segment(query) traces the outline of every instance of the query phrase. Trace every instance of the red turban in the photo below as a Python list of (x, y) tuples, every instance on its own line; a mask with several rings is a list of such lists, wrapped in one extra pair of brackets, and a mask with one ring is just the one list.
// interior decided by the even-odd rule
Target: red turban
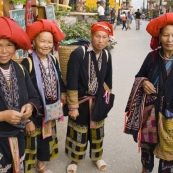
[(99, 31), (103, 31), (107, 33), (109, 35), (113, 36), (113, 29), (112, 24), (111, 24), (108, 22), (96, 22), (98, 23), (94, 23), (91, 28), (91, 33), (93, 33)]
[(41, 19), (39, 20), (38, 20), (32, 24), (27, 24), (26, 28), (26, 32), (28, 35), (31, 41), (40, 33), (44, 31), (46, 31), (50, 32), (53, 36), (55, 42), (59, 42), (65, 38), (65, 37), (64, 33), (60, 30), (56, 22), (50, 21), (52, 20)]
[(0, 32), (0, 39), (8, 39), (12, 42), (17, 45), (17, 48), (27, 50), (31, 48), (30, 40), (29, 39), (25, 31), (16, 23), (11, 19), (4, 17), (0, 17), (0, 25), (1, 23)]
[(173, 13), (167, 13), (163, 15), (154, 19), (148, 24), (146, 29), (147, 31), (152, 37), (150, 45), (152, 49), (154, 49), (158, 48), (159, 44), (159, 40), (158, 38), (160, 33), (160, 29), (161, 29), (167, 25), (171, 24), (172, 26), (173, 24)]

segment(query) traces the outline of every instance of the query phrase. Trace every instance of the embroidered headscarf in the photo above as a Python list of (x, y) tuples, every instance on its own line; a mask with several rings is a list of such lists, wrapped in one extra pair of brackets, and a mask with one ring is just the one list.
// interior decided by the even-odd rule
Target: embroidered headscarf
[(113, 29), (112, 24), (111, 24), (108, 22), (96, 22), (98, 23), (94, 23), (91, 28), (91, 31), (92, 35), (93, 33), (98, 31), (102, 31), (106, 32), (109, 36), (113, 36)]
[(167, 25), (171, 24), (172, 26), (173, 24), (173, 13), (167, 13), (163, 15), (154, 19), (148, 24), (146, 29), (148, 33), (152, 36), (150, 46), (153, 50), (157, 49), (159, 46), (159, 38), (160, 30)]
[(23, 29), (13, 20), (9, 18), (4, 17), (0, 17), (0, 25), (1, 23), (0, 32), (0, 39), (8, 39), (15, 44), (16, 44), (17, 48), (27, 50), (31, 48), (30, 40), (29, 39), (27, 35)]
[(53, 36), (53, 38), (55, 42), (59, 42), (65, 38), (65, 36), (63, 32), (61, 31), (56, 22), (51, 21), (46, 19), (42, 19), (38, 20), (32, 24), (27, 24), (26, 28), (26, 32), (32, 42), (34, 38), (40, 33), (46, 31), (50, 32)]

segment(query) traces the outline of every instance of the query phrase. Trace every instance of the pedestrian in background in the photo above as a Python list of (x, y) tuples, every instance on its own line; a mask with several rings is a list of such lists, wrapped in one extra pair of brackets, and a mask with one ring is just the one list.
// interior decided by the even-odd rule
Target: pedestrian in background
[[(67, 168), (67, 173), (76, 173), (77, 169), (77, 164), (84, 160), (86, 154), (87, 146), (89, 147), (90, 157), (92, 161), (101, 171), (106, 170), (107, 166), (105, 162), (102, 159), (103, 150), (104, 130), (104, 120), (108, 114), (100, 111), (106, 105), (102, 104), (104, 102), (104, 89), (103, 84), (105, 83), (108, 87), (105, 91), (108, 95), (107, 101), (111, 106), (111, 101), (109, 98), (112, 87), (112, 60), (111, 55), (108, 51), (104, 49), (107, 45), (109, 40), (109, 36), (113, 36), (113, 28), (111, 23), (105, 22), (97, 22), (92, 25), (91, 32), (91, 42), (88, 46), (79, 47), (72, 52), (69, 59), (67, 69), (67, 104), (69, 109), (68, 114), (68, 124), (66, 137), (66, 141), (65, 152), (67, 156), (71, 161), (71, 162)], [(98, 118), (94, 112), (100, 115)], [(88, 146), (88, 141), (90, 143)]]
[(112, 8), (110, 13), (111, 15), (111, 23), (114, 24), (116, 16), (116, 13), (115, 8)]
[(122, 23), (123, 25), (122, 30), (125, 28), (127, 32), (127, 28), (126, 25), (127, 17), (125, 12), (123, 12), (122, 19)]
[(131, 16), (130, 12), (128, 12), (127, 17), (127, 29), (131, 29), (130, 26), (130, 25), (132, 21), (132, 14)]
[(173, 169), (173, 101), (173, 34), (173, 13), (168, 13), (164, 15), (156, 18), (151, 21), (148, 25), (146, 29), (148, 33), (152, 36), (151, 42), (150, 44), (153, 51), (148, 54), (136, 76), (136, 77), (128, 102), (126, 109), (128, 120), (127, 118), (126, 125), (124, 131), (128, 134), (132, 134), (134, 138), (138, 143), (138, 147), (141, 147), (141, 151), (142, 173), (147, 173), (152, 172), (154, 165), (154, 154), (159, 160), (159, 164), (158, 173), (171, 173)]
[(0, 17), (0, 22), (3, 27), (0, 27), (0, 173), (21, 173), (21, 169), (23, 166), (23, 162), (25, 158), (25, 130), (26, 124), (31, 122), (35, 120), (38, 114), (39, 105), (39, 97), (34, 87), (27, 71), (23, 66), (11, 59), (15, 54), (16, 48), (19, 49), (27, 50), (31, 48), (30, 40), (24, 30), (15, 22), (11, 19), (3, 17)]
[(26, 129), (26, 152), (25, 171), (28, 173), (32, 172), (32, 169), (35, 165), (37, 173), (52, 173), (52, 171), (47, 169), (45, 163), (54, 159), (59, 156), (56, 124), (56, 120), (61, 120), (63, 114), (62, 109), (61, 103), (61, 99), (65, 100), (64, 99), (65, 94), (66, 90), (63, 82), (61, 76), (58, 59), (49, 53), (53, 50), (54, 43), (61, 41), (65, 36), (58, 27), (57, 23), (50, 21), (51, 20), (41, 19), (43, 20), (38, 20), (32, 24), (27, 24), (26, 28), (26, 32), (29, 36), (30, 40), (33, 44), (34, 49), (32, 53), (26, 58), (21, 62), (27, 69), (32, 80), (33, 85), (40, 95), (40, 99), (41, 105), (39, 109), (39, 115), (36, 120), (31, 122), (27, 124)]
[(105, 10), (101, 4), (103, 2), (99, 1), (98, 0), (97, 5), (98, 9), (97, 7), (98, 15), (98, 22), (103, 21), (104, 21), (105, 17)]
[(139, 10), (139, 9), (136, 10), (138, 11), (134, 13), (134, 15), (136, 23), (136, 30), (139, 30), (140, 28), (140, 24), (141, 14)]

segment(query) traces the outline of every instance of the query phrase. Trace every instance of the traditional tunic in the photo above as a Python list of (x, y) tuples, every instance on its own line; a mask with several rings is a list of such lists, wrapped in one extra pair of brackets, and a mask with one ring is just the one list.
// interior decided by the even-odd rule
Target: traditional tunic
[[(112, 88), (112, 67), (111, 56), (109, 52), (107, 55), (105, 50), (102, 50), (101, 54), (98, 58), (93, 50), (92, 45), (88, 46), (90, 47), (85, 47), (85, 51), (80, 47), (75, 50), (71, 53), (70, 58), (68, 63), (67, 76), (67, 103), (69, 109), (74, 108), (78, 108), (79, 112), (79, 116), (74, 121), (69, 116), (68, 123), (66, 141), (65, 152), (68, 157), (72, 160), (76, 162), (82, 161), (85, 157), (87, 146), (88, 141), (90, 141), (90, 158), (93, 160), (99, 160), (102, 156), (103, 150), (102, 146), (104, 137), (104, 118), (100, 121), (96, 122), (96, 127), (91, 129), (90, 126), (91, 117), (90, 116), (89, 102), (87, 101), (81, 104), (79, 102), (83, 96), (96, 96), (98, 93), (98, 89), (100, 84), (96, 72), (93, 61), (93, 57), (96, 59), (99, 71), (103, 79), (103, 83), (104, 81), (111, 90)], [(92, 100), (94, 103), (95, 99)]]
[[(171, 172), (173, 165), (173, 149), (172, 145), (173, 139), (172, 131), (173, 123), (173, 105), (172, 107), (173, 92), (171, 88), (173, 87), (173, 60), (168, 61), (162, 60), (160, 54), (163, 54), (162, 50), (159, 50), (149, 53), (136, 76), (136, 79), (141, 78), (146, 78), (153, 84), (156, 89), (156, 94), (147, 95), (145, 101), (144, 106), (144, 110), (139, 113), (141, 117), (143, 113), (142, 122), (140, 125), (139, 132), (139, 136), (138, 140), (140, 140), (141, 144), (141, 150), (142, 152), (141, 157), (141, 161), (145, 170), (151, 173), (154, 166), (154, 157), (153, 152), (160, 159), (159, 168), (159, 173), (164, 173)], [(136, 138), (137, 134), (134, 129), (131, 134)], [(136, 100), (133, 105), (138, 104), (138, 100)], [(137, 124), (141, 122), (136, 121)], [(130, 118), (133, 119), (134, 117)], [(173, 59), (173, 57), (170, 58)]]
[[(34, 123), (36, 127), (36, 132), (31, 136), (26, 136), (26, 158), (25, 169), (27, 173), (31, 172), (35, 164), (35, 159), (37, 159), (41, 161), (49, 161), (53, 159), (58, 157), (59, 153), (58, 148), (58, 141), (57, 137), (56, 124), (55, 120), (51, 121), (52, 125), (52, 136), (44, 138), (43, 140), (43, 131), (42, 126), (44, 115), (43, 102), (41, 98), (40, 96), (40, 99), (41, 105), (39, 111), (40, 116), (34, 121)], [(45, 95), (46, 104), (50, 104), (56, 102), (58, 99), (57, 94), (60, 89), (61, 93), (65, 93), (65, 87), (61, 77), (61, 74), (58, 61), (55, 57), (53, 58), (52, 56), (52, 61), (54, 64), (56, 68), (59, 78), (60, 86), (58, 86), (55, 76), (55, 73), (53, 67), (48, 60), (48, 59), (44, 60), (40, 60), (41, 64), (43, 64), (39, 66), (42, 76), (42, 80), (44, 81), (42, 84), (44, 89)], [(29, 72), (29, 74), (33, 83), (33, 84), (37, 91), (39, 91), (36, 78), (36, 74), (33, 62), (33, 58), (30, 54), (29, 57), (23, 60), (22, 64), (24, 65)], [(47, 124), (47, 126), (50, 122), (50, 120)], [(50, 80), (50, 79), (50, 78), (54, 80)], [(53, 92), (53, 94), (50, 93)]]
[[(39, 100), (38, 95), (35, 89), (32, 84), (32, 82), (26, 69), (17, 63), (12, 60), (10, 61), (10, 77), (9, 73), (5, 74), (5, 72), (4, 71), (5, 76), (4, 76), (2, 71), (0, 68), (0, 86), (1, 84), (0, 91), (0, 111), (11, 110), (15, 110), (20, 111), (20, 110), (24, 104), (31, 103), (34, 107), (33, 115), (28, 119), (32, 120), (36, 119), (37, 114), (37, 110), (39, 107)], [(3, 173), (12, 173), (14, 172), (13, 161), (15, 162), (18, 157), (17, 152), (13, 154), (13, 150), (15, 151), (19, 150), (19, 158), (21, 163), (23, 162), (25, 153), (24, 154), (25, 148), (25, 146), (24, 131), (26, 123), (16, 125), (12, 125), (6, 122), (2, 121), (1, 123), (0, 121), (0, 172)], [(10, 147), (10, 142), (14, 143)], [(9, 93), (9, 88), (13, 89), (12, 90), (11, 89)], [(8, 80), (9, 76), (11, 81)]]

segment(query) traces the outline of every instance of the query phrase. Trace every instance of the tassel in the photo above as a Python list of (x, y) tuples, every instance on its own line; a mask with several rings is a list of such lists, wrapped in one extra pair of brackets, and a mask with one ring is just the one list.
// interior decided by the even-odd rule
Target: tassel
[(54, 43), (55, 51), (58, 51), (58, 47), (59, 47), (57, 42)]
[(126, 113), (124, 119), (124, 127), (123, 132), (125, 133), (126, 132), (126, 128), (127, 116), (128, 113)]
[(156, 50), (159, 46), (159, 37), (152, 37), (150, 44), (151, 49), (154, 50), (152, 56), (152, 62), (154, 62), (154, 57), (156, 56), (157, 52)]

